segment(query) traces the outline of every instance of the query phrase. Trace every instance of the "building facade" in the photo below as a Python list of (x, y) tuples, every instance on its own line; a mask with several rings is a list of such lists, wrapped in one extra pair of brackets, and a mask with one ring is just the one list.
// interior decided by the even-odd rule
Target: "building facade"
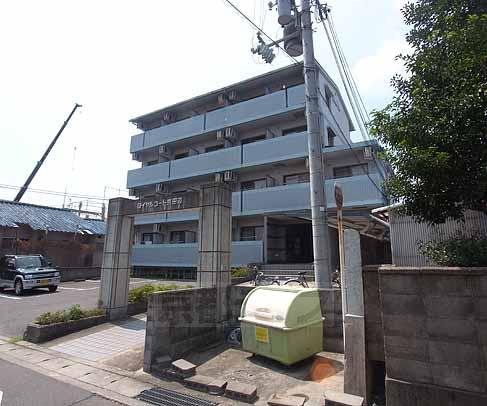
[[(313, 262), (309, 178), (307, 162), (308, 151), (303, 66), (299, 64), (277, 70), (130, 120), (143, 132), (132, 137), (130, 149), (133, 159), (141, 163), (141, 167), (128, 172), (127, 186), (132, 196), (147, 197), (157, 194), (198, 190), (201, 184), (217, 181), (231, 182), (233, 189), (232, 207), (233, 217), (232, 266), (243, 266), (250, 263), (283, 264), (309, 263)], [(333, 266), (338, 263), (337, 236), (335, 226), (334, 182), (339, 181), (344, 193), (344, 215), (347, 226), (357, 228), (372, 236), (382, 231), (369, 219), (370, 209), (386, 203), (382, 185), (385, 168), (373, 155), (378, 144), (372, 141), (352, 143), (350, 136), (353, 125), (337, 87), (320, 67), (319, 84), (327, 199), (329, 212)], [(135, 218), (135, 238), (132, 257), (133, 267), (140, 272), (164, 271), (167, 279), (191, 279), (196, 277), (198, 211), (153, 215), (140, 215)]]

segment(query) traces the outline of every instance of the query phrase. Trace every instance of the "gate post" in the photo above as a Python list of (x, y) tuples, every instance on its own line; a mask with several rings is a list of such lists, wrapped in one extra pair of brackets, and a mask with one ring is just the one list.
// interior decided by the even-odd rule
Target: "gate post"
[(197, 271), (199, 287), (217, 287), (217, 322), (227, 321), (227, 289), (231, 283), (231, 252), (232, 230), (232, 191), (230, 185), (226, 183), (214, 183), (201, 186), (200, 195), (199, 236), (198, 242), (199, 252), (198, 271)]
[(110, 319), (116, 319), (125, 317), (127, 313), (128, 295), (131, 264), (131, 256), (133, 229), (133, 217), (127, 215), (129, 205), (133, 205), (133, 200), (122, 198), (114, 198), (109, 201), (106, 226), (105, 238), (101, 276), (99, 299), (99, 307), (105, 308)]

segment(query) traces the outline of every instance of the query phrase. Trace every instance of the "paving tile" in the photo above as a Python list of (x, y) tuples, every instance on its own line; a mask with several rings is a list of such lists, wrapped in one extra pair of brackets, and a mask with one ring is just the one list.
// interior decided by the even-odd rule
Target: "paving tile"
[(79, 378), (89, 373), (96, 371), (96, 369), (90, 366), (89, 366), (82, 364), (74, 364), (70, 366), (69, 366), (58, 371), (64, 375), (71, 376), (69, 377), (75, 378)]
[(99, 370), (94, 372), (87, 374), (79, 378), (79, 380), (88, 383), (101, 387), (106, 387), (113, 383), (123, 379), (123, 377), (119, 375), (114, 374), (101, 370)]
[(128, 397), (134, 397), (144, 390), (152, 388), (152, 385), (146, 384), (130, 378), (126, 377), (108, 385), (106, 388), (110, 390), (121, 394)]
[(57, 371), (68, 366), (75, 364), (71, 361), (63, 358), (54, 358), (46, 361), (40, 362), (38, 365), (42, 367), (50, 370)]
[(0, 352), (5, 352), (20, 348), (16, 345), (7, 343), (3, 344), (3, 342), (0, 346)]
[(30, 349), (25, 349), (17, 347), (17, 349), (11, 350), (9, 353), (9, 355), (11, 355), (17, 358), (27, 358), (27, 356), (35, 354), (35, 352)]

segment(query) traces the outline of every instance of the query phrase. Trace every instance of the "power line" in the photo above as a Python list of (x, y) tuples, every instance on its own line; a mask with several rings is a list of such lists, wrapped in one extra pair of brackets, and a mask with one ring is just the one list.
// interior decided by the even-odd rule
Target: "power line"
[[(28, 188), (28, 192), (64, 197), (65, 193), (60, 191), (46, 190), (42, 189), (38, 189)], [(81, 194), (69, 193), (65, 196), (67, 196), (74, 198), (87, 199), (93, 200), (104, 201), (109, 200), (109, 199), (97, 196), (85, 195)], [(0, 188), (12, 190), (19, 190), (22, 188), (19, 186), (4, 184), (0, 184)]]
[[(225, 0), (226, 4), (227, 3), (236, 11), (248, 22), (268, 39), (273, 43), (275, 43), (275, 40), (268, 35), (263, 29), (258, 26), (243, 12), (233, 3), (229, 0)], [(278, 48), (282, 50), (285, 54), (287, 56), (296, 64), (300, 64), (300, 62), (295, 58), (288, 54), (283, 47), (279, 44), (275, 44)]]

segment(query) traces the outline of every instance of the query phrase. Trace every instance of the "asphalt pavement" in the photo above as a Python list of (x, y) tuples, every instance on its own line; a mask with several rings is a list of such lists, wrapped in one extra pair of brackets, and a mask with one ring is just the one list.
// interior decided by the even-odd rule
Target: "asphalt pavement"
[(86, 390), (73, 386), (11, 363), (0, 359), (0, 391), (4, 393), (0, 401), (1, 406), (69, 406), (73, 405), (82, 406), (116, 406), (120, 404), (109, 400), (108, 400)]
[[(38, 289), (25, 292), (23, 296), (16, 296), (13, 290), (6, 290), (0, 291), (0, 336), (9, 337), (22, 336), (28, 323), (33, 321), (39, 314), (49, 311), (63, 310), (74, 304), (79, 304), (81, 307), (90, 308), (96, 307), (98, 303), (100, 280), (87, 280), (82, 282), (65, 282), (60, 285), (57, 292), (49, 293), (47, 289)], [(133, 288), (153, 281), (145, 279), (132, 278), (130, 282), (130, 287)]]

